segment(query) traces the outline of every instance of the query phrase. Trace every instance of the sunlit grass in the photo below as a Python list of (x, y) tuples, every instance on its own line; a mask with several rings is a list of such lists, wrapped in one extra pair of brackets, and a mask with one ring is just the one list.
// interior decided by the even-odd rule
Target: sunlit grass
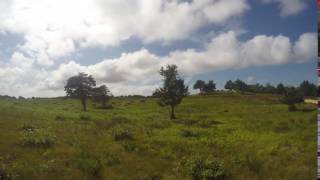
[[(58, 174), (61, 179), (105, 178), (110, 179), (150, 179), (154, 178), (173, 179), (184, 179), (191, 178), (192, 172), (182, 173), (179, 169), (183, 160), (192, 160), (197, 157), (210, 157), (221, 166), (227, 178), (232, 179), (316, 179), (316, 106), (306, 104), (298, 104), (298, 112), (288, 112), (287, 106), (278, 102), (278, 97), (271, 95), (241, 94), (233, 93), (218, 93), (210, 96), (192, 96), (185, 99), (176, 109), (177, 120), (169, 120), (169, 108), (158, 106), (155, 98), (116, 98), (111, 101), (113, 109), (96, 109), (89, 103), (88, 112), (82, 112), (80, 101), (67, 99), (0, 100), (0, 173), (15, 179), (56, 179)], [(26, 142), (32, 145), (21, 145)], [(198, 167), (191, 163), (190, 167)]]

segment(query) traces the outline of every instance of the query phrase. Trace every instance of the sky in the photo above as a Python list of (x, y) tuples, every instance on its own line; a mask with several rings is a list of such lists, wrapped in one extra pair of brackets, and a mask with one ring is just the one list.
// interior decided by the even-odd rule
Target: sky
[(0, 94), (5, 95), (31, 97), (51, 97), (64, 95), (64, 86), (68, 78), (82, 72), (92, 75), (96, 80), (98, 85), (106, 84), (114, 95), (127, 95), (131, 94), (150, 95), (157, 87), (161, 86), (161, 78), (158, 72), (160, 67), (170, 64), (177, 64), (180, 75), (190, 87), (190, 91), (196, 79), (213, 80), (217, 83), (217, 87), (221, 89), (227, 80), (241, 79), (250, 84), (255, 83), (267, 83), (276, 84), (280, 82), (289, 85), (297, 85), (306, 80), (316, 83), (317, 41), (317, 16), (316, 1), (310, 0), (155, 0), (54, 0), (0, 0)]

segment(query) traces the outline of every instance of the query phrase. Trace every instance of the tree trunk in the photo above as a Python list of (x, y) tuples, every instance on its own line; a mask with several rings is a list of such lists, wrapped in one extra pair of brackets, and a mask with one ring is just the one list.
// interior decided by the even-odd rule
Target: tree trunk
[(171, 115), (170, 119), (176, 119), (174, 111), (174, 106), (172, 104), (171, 109)]
[(83, 111), (86, 111), (86, 98), (81, 98), (81, 102), (83, 107)]

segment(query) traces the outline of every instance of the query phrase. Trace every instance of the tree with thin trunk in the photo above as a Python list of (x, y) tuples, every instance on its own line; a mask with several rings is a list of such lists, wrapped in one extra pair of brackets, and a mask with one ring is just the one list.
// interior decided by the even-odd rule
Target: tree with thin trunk
[(169, 118), (174, 119), (176, 118), (175, 113), (175, 107), (182, 102), (182, 99), (188, 95), (188, 86), (185, 86), (184, 81), (184, 80), (180, 78), (177, 70), (177, 66), (175, 65), (167, 65), (166, 68), (162, 67), (161, 68), (159, 72), (162, 77), (163, 75), (163, 87), (160, 88), (156, 90), (156, 94), (158, 94), (160, 98), (159, 104), (162, 106), (170, 106), (171, 110), (171, 114)]
[(65, 91), (68, 97), (78, 98), (80, 100), (83, 107), (83, 111), (85, 111), (87, 110), (86, 105), (86, 101), (87, 99), (90, 95), (93, 87), (96, 86), (96, 82), (92, 76), (84, 73), (79, 73), (78, 75), (71, 77), (67, 80), (67, 83), (65, 87)]

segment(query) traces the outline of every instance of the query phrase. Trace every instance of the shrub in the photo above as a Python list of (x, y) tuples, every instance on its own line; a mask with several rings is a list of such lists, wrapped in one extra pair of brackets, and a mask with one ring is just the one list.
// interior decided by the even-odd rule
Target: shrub
[(111, 121), (113, 125), (118, 124), (125, 124), (130, 122), (130, 120), (128, 118), (120, 116), (115, 116), (117, 117), (112, 117)]
[(37, 130), (39, 131), (31, 131), (23, 132), (22, 135), (20, 142), (21, 140), (21, 145), (25, 147), (35, 147), (48, 148), (54, 145), (56, 138), (54, 134), (48, 132)]
[(104, 169), (100, 160), (97, 158), (92, 157), (88, 156), (83, 156), (77, 159), (73, 162), (77, 168), (83, 172), (87, 177), (87, 179), (104, 179), (103, 171)]
[(170, 121), (160, 120), (156, 121), (151, 121), (147, 122), (147, 126), (153, 129), (164, 129), (170, 127), (171, 123)]
[(163, 177), (161, 173), (152, 173), (154, 174), (144, 175), (138, 179), (142, 180), (162, 180), (163, 178)]
[(111, 166), (118, 164), (120, 164), (120, 159), (118, 155), (114, 154), (107, 154), (105, 158), (105, 161), (106, 165)]
[(94, 122), (97, 128), (107, 130), (112, 127), (112, 123), (110, 121), (106, 120), (95, 120)]
[(193, 119), (175, 119), (173, 122), (180, 124), (184, 124), (185, 125), (190, 126), (194, 125), (198, 123), (198, 121)]
[(203, 128), (208, 128), (214, 125), (218, 125), (222, 123), (221, 122), (213, 120), (202, 120), (198, 122), (198, 125)]
[(124, 149), (128, 152), (138, 152), (139, 151), (139, 147), (134, 143), (128, 142), (124, 142), (122, 145)]
[(119, 126), (130, 123), (130, 120), (128, 118), (124, 117), (120, 117), (122, 116), (118, 117), (112, 117), (111, 120), (105, 119), (107, 120), (96, 120), (93, 122), (97, 125), (96, 126), (102, 129), (108, 129), (110, 128), (118, 125)]
[(112, 136), (115, 141), (128, 140), (133, 140), (133, 134), (132, 132), (129, 128), (122, 125), (121, 125), (114, 127), (112, 130)]
[(212, 158), (205, 158), (198, 156), (192, 156), (191, 158), (182, 160), (180, 164), (179, 170), (184, 174), (186, 174), (192, 177), (193, 179), (197, 180), (204, 179), (209, 180), (207, 179), (214, 180), (225, 179), (226, 177), (226, 171), (222, 163), (216, 159)]
[(163, 159), (172, 160), (176, 159), (176, 157), (175, 152), (171, 149), (167, 147), (165, 148), (161, 148), (159, 152), (160, 153), (160, 157)]
[(59, 115), (56, 115), (55, 120), (58, 121), (65, 121), (66, 119), (67, 118), (63, 115), (61, 114), (57, 114)]
[(182, 129), (180, 133), (182, 137), (199, 137), (199, 133), (191, 130), (185, 129), (183, 129), (183, 131)]
[(91, 117), (89, 115), (81, 114), (79, 118), (80, 118), (80, 120), (86, 121), (90, 121), (91, 119)]
[(34, 131), (35, 131), (36, 128), (32, 125), (28, 124), (23, 124), (20, 129), (23, 131), (31, 131), (29, 132)]
[(252, 155), (246, 155), (245, 160), (246, 165), (249, 169), (257, 174), (259, 174), (259, 173), (263, 167), (263, 161), (259, 159), (259, 157), (254, 154), (250, 154)]

